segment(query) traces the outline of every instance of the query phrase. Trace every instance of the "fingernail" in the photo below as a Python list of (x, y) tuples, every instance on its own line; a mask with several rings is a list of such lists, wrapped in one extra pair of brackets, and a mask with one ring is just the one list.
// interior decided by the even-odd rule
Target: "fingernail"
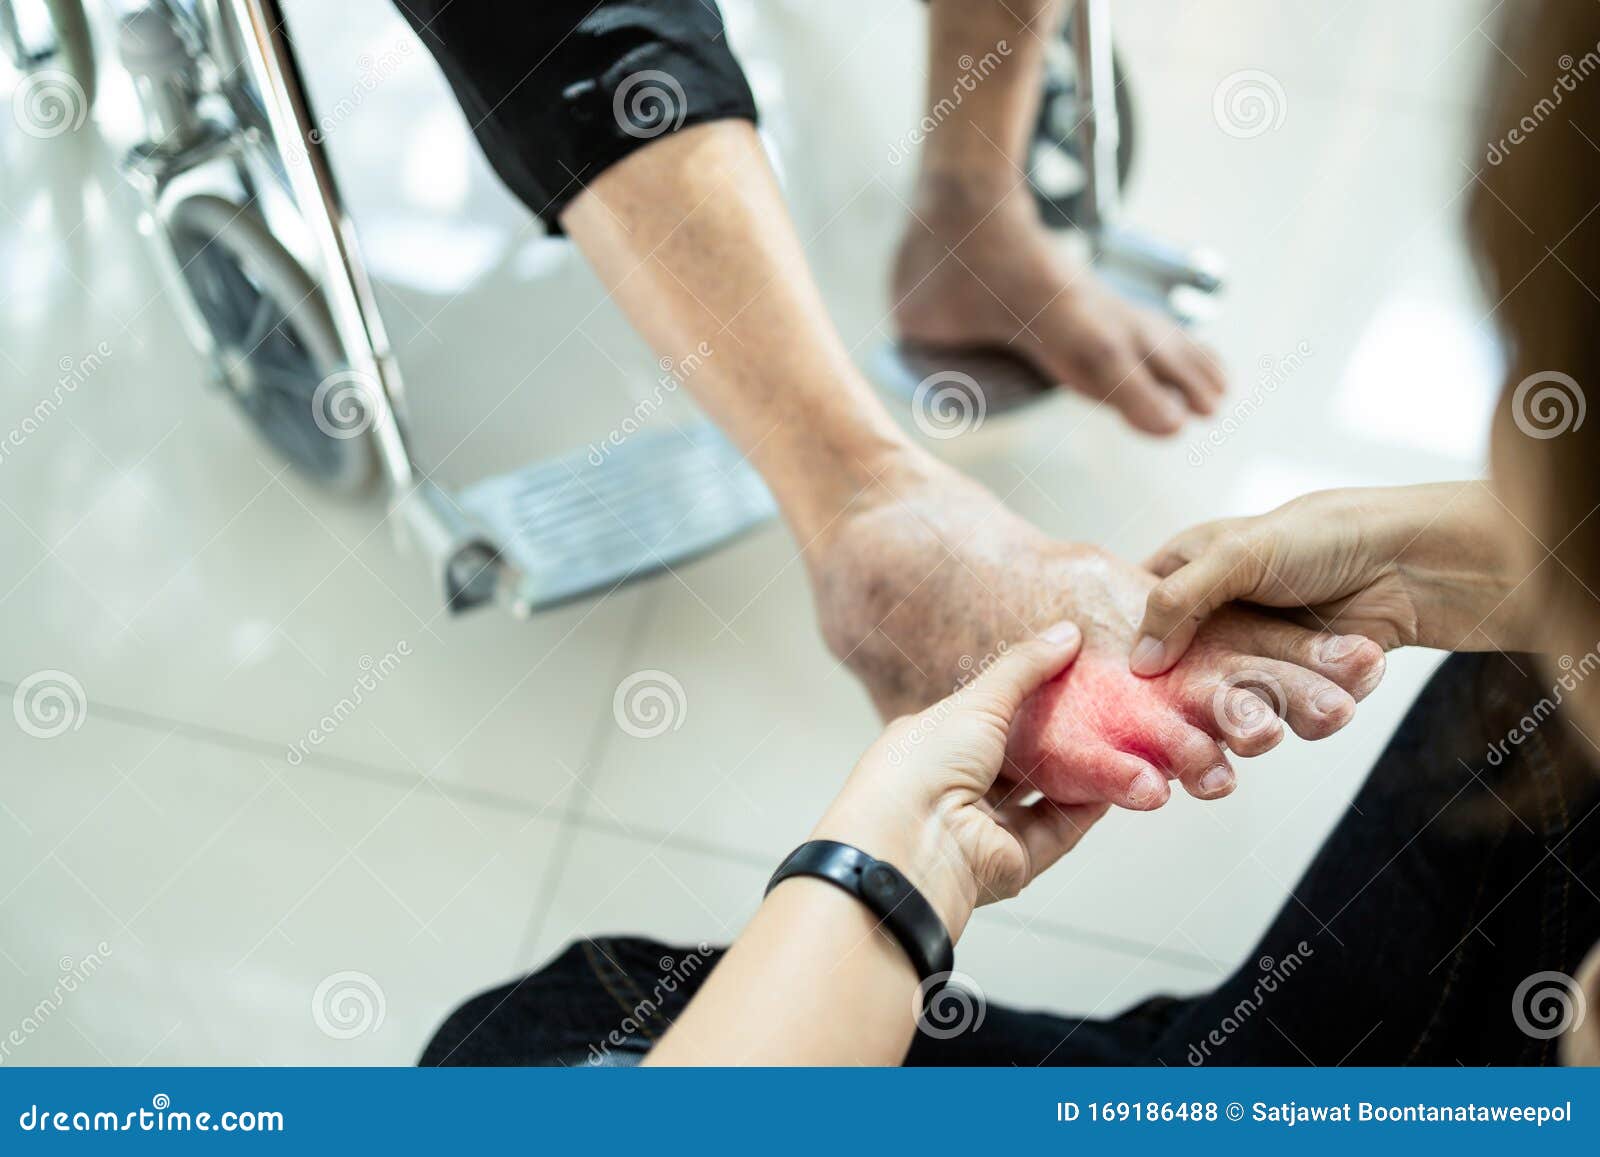
[(1076, 624), (1070, 621), (1062, 621), (1051, 626), (1041, 633), (1041, 638), (1050, 643), (1063, 645), (1074, 641), (1080, 632)]
[(1137, 675), (1149, 676), (1159, 674), (1164, 668), (1165, 646), (1160, 640), (1148, 635), (1143, 635), (1136, 641), (1130, 656), (1130, 670)]
[(1350, 697), (1338, 689), (1330, 688), (1319, 693), (1313, 700), (1313, 707), (1319, 714), (1328, 715), (1340, 713), (1348, 707)]
[(1335, 662), (1352, 654), (1359, 647), (1362, 640), (1359, 636), (1334, 636), (1322, 642), (1319, 646), (1318, 653), (1322, 662)]
[(1235, 780), (1234, 773), (1227, 765), (1219, 765), (1207, 771), (1201, 779), (1199, 785), (1203, 793), (1208, 796), (1216, 796), (1231, 790)]
[(1128, 798), (1130, 803), (1136, 806), (1142, 806), (1159, 797), (1165, 787), (1165, 781), (1156, 771), (1147, 769), (1139, 774), (1131, 783), (1128, 790)]

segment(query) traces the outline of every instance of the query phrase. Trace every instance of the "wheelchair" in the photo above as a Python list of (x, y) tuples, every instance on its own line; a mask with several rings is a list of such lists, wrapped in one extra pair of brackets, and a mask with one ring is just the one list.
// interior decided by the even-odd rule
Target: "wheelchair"
[[(425, 560), (452, 612), (498, 603), (520, 616), (615, 587), (717, 548), (775, 516), (775, 507), (761, 480), (730, 444), (706, 421), (687, 431), (640, 431), (599, 458), (583, 449), (447, 492), (415, 458), (407, 435), (404, 389), (369, 277), (292, 50), (279, 0), (149, 0), (117, 22), (116, 55), (137, 89), (144, 138), (121, 159), (121, 169), (140, 193), (164, 280), (191, 341), (207, 360), (212, 378), (261, 440), (301, 475), (337, 496), (383, 493), (392, 521)], [(1127, 292), (1185, 316), (1183, 300), (1214, 295), (1222, 285), (1213, 260), (1123, 230), (1115, 210), (1135, 153), (1133, 101), (1112, 45), (1107, 0), (1075, 0), (1071, 19), (1051, 51), (1030, 164), (1032, 190), (1048, 222), (1082, 235), (1102, 274)], [(0, 0), (0, 44), (23, 75), (64, 84), (84, 115), (95, 94), (96, 55), (81, 0)], [(908, 395), (933, 372), (968, 382), (989, 414), (1024, 405), (1050, 388), (1029, 369), (1000, 355), (953, 356), (891, 346), (879, 351), (874, 369), (886, 389)], [(44, 6), (27, 21), (19, 4)]]

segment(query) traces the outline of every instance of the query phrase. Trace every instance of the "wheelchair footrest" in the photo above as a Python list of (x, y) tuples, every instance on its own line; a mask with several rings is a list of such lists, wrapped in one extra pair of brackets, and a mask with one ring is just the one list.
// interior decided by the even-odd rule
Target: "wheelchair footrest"
[(527, 613), (612, 588), (705, 553), (772, 518), (777, 509), (761, 478), (708, 422), (681, 429), (641, 432), (614, 444), (599, 445), (478, 482), (459, 495), (460, 507), (483, 528), (515, 575), (514, 610)]

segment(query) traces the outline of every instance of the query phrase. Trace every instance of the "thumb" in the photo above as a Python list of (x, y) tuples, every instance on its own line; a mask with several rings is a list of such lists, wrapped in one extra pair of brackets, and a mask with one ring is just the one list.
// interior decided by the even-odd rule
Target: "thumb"
[(1008, 725), (1024, 700), (1046, 682), (1065, 669), (1077, 656), (1082, 640), (1080, 629), (1071, 621), (1062, 621), (1053, 625), (1034, 638), (1008, 648), (1004, 655), (972, 682), (970, 689), (983, 695), (987, 706), (1002, 715)]
[(1130, 658), (1130, 669), (1135, 675), (1155, 676), (1171, 668), (1186, 652), (1201, 624), (1215, 609), (1255, 590), (1262, 576), (1263, 563), (1236, 539), (1218, 538), (1192, 560), (1169, 573), (1148, 594), (1144, 614)]

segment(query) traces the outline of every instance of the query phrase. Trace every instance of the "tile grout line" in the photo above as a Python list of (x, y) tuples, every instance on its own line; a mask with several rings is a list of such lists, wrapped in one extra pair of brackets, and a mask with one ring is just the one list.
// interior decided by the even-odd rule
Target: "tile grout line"
[[(564, 878), (582, 819), (586, 817), (582, 794), (578, 794), (570, 805), (560, 811), (560, 825), (524, 932), (511, 965), (519, 975), (537, 963), (529, 958), (542, 931), (557, 892)], [(653, 621), (665, 587), (659, 584), (651, 584), (643, 589), (612, 672), (611, 686), (617, 686), (631, 669), (647, 631)], [(571, 786), (582, 791), (589, 789), (592, 774), (605, 754), (615, 729), (612, 704), (603, 702), (598, 707)]]

